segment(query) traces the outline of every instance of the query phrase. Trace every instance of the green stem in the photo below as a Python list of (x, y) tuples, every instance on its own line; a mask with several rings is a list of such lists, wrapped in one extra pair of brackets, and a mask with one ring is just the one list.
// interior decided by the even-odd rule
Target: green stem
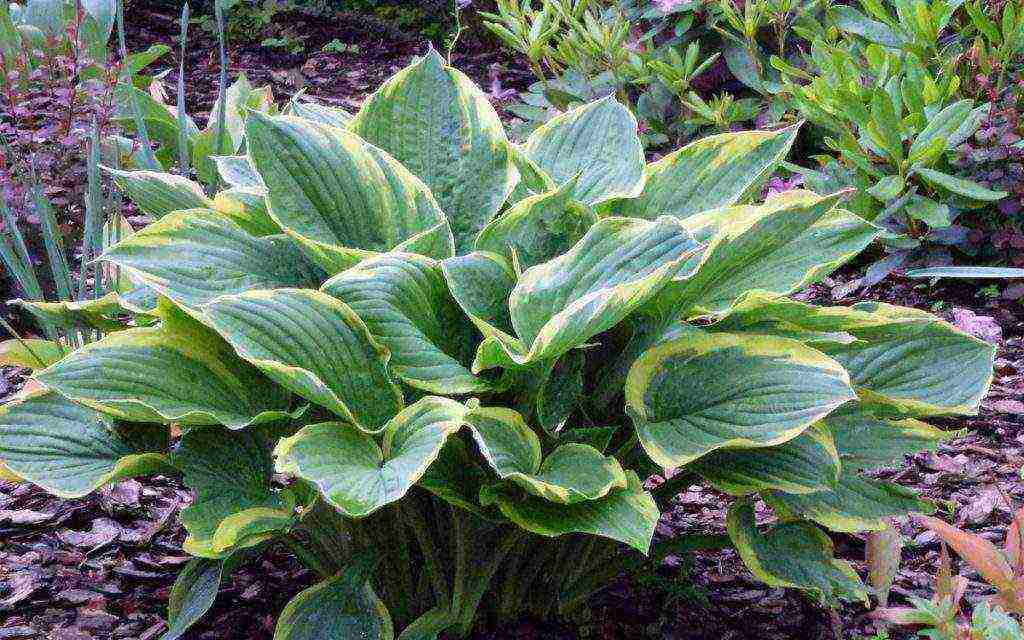
[(447, 581), (442, 569), (437, 549), (424, 516), (415, 500), (407, 499), (401, 502), (402, 509), (417, 540), (424, 558), (425, 570), (431, 582), (437, 607), (445, 605), (449, 602), (450, 593)]
[(461, 611), (452, 610), (458, 621), (457, 633), (466, 637), (471, 631), (475, 616), (481, 600), (499, 567), (509, 552), (526, 533), (514, 524), (502, 538), (489, 562), (473, 578), (468, 595), (463, 602)]

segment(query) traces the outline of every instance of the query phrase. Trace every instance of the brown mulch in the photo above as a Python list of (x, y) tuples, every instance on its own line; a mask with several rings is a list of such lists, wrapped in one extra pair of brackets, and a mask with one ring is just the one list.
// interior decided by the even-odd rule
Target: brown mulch
[[(177, 481), (163, 477), (122, 482), (81, 500), (59, 500), (31, 487), (0, 483), (0, 639), (74, 640), (145, 639), (160, 637), (170, 584), (186, 558), (180, 547), (184, 534), (175, 517), (190, 497)], [(976, 284), (949, 281), (936, 285), (895, 277), (855, 296), (929, 309), (999, 345), (995, 383), (978, 417), (945, 421), (945, 428), (969, 428), (968, 436), (942, 445), (938, 453), (915, 456), (879, 475), (918, 489), (925, 496), (944, 505), (944, 516), (966, 529), (999, 541), (1014, 509), (1024, 503), (1020, 472), (1024, 454), (1024, 314), (1020, 301), (980, 295)], [(578, 628), (526, 620), (510, 628), (478, 633), (476, 640), (549, 640), (655, 638), (690, 640), (855, 638), (875, 633), (863, 607), (848, 606), (833, 616), (794, 591), (771, 589), (753, 579), (733, 550), (726, 550), (669, 558), (664, 566), (640, 580), (620, 580), (593, 600), (591, 619)], [(355, 108), (361, 97), (423, 50), (424, 43), (355, 19), (330, 22), (289, 13), (276, 19), (270, 36), (286, 29), (304, 36), (308, 53), (296, 56), (266, 49), (255, 42), (231, 47), (231, 78), (244, 71), (255, 86), (270, 82), (279, 101), (299, 90), (327, 103)], [(312, 577), (281, 548), (236, 569), (209, 615), (184, 637), (188, 640), (251, 640), (272, 638), (276, 615), (288, 599), (311, 583)], [(726, 502), (716, 493), (696, 485), (681, 493), (658, 527), (660, 536), (723, 532)], [(933, 535), (904, 522), (902, 530), (908, 540), (891, 603), (904, 605), (907, 596), (930, 597), (939, 546)], [(529, 77), (500, 52), (469, 42), (453, 61), (498, 99), (508, 87), (521, 88)], [(193, 27), (187, 66), (189, 112), (202, 124), (215, 96), (217, 65), (214, 39)], [(175, 18), (166, 11), (135, 6), (129, 10), (129, 47), (135, 51), (161, 41), (177, 48)], [(858, 273), (851, 267), (809, 291), (807, 297), (821, 304), (850, 304), (842, 285)], [(837, 552), (864, 572), (862, 537), (836, 535)], [(0, 397), (16, 391), (21, 373), (8, 369), (0, 374)], [(346, 54), (324, 53), (319, 49), (333, 38), (359, 47)], [(972, 603), (987, 593), (976, 575), (964, 568), (971, 581), (968, 598)], [(177, 68), (165, 79), (173, 101)], [(80, 172), (56, 180), (80, 180)], [(909, 637), (893, 629), (891, 638)]]

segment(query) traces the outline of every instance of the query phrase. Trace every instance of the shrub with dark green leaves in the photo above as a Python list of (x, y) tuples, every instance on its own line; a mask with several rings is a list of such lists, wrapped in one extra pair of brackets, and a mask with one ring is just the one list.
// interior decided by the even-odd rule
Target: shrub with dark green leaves
[[(804, 589), (826, 602), (866, 597), (852, 566), (835, 557), (827, 532), (881, 529), (889, 517), (932, 508), (908, 490), (861, 473), (932, 446), (948, 436), (917, 418), (975, 412), (991, 378), (993, 348), (924, 312), (877, 303), (826, 309), (786, 297), (831, 272), (871, 243), (880, 230), (842, 208), (843, 193), (788, 192), (757, 204), (749, 201), (790, 150), (797, 128), (707, 137), (646, 165), (632, 114), (611, 97), (593, 102), (548, 121), (519, 146), (511, 144), (485, 94), (433, 52), (388, 80), (350, 121), (323, 108), (292, 116), (241, 110), (244, 154), (216, 159), (224, 183), (258, 196), (258, 203), (224, 214), (185, 177), (150, 171), (119, 172), (123, 186), (157, 221), (107, 249), (100, 260), (126, 273), (125, 287), (150, 291), (157, 302), (105, 314), (107, 335), (34, 372), (38, 387), (0, 407), (0, 458), (9, 473), (64, 497), (80, 496), (111, 480), (153, 472), (178, 474), (196, 497), (181, 515), (193, 556), (171, 594), (168, 640), (179, 637), (209, 606), (224, 574), (271, 543), (286, 543), (323, 581), (299, 594), (279, 616), (276, 639), (464, 637), (476, 623), (524, 615), (569, 616), (618, 574), (680, 542), (654, 540), (659, 515), (680, 485), (704, 481), (735, 497), (726, 522), (730, 539), (754, 574), (769, 584)], [(778, 519), (766, 529), (755, 522), (753, 500), (768, 502)], [(85, 324), (97, 318), (88, 301), (65, 312)], [(652, 490), (644, 480), (669, 468), (676, 473)], [(168, 448), (172, 424), (182, 429), (180, 441)]]

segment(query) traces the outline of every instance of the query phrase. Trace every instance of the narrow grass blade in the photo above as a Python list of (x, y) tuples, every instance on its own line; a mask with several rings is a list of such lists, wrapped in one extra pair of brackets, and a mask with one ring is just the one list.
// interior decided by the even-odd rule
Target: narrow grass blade
[[(162, 170), (154, 154), (146, 126), (137, 100), (133, 92), (129, 91), (132, 111), (143, 156), (147, 169), (157, 171)], [(116, 16), (120, 51), (122, 62), (127, 61), (128, 57), (125, 35), (124, 20), (124, 0), (118, 0)], [(124, 64), (124, 76), (121, 80), (130, 87), (133, 83), (131, 70), (128, 64)]]
[(181, 36), (180, 40), (181, 52), (177, 90), (177, 112), (179, 135), (179, 168), (181, 175), (188, 177), (190, 170), (188, 140), (186, 122), (185, 95), (185, 66), (187, 47), (189, 12), (189, 6), (187, 2), (183, 6), (180, 20), (181, 28)]

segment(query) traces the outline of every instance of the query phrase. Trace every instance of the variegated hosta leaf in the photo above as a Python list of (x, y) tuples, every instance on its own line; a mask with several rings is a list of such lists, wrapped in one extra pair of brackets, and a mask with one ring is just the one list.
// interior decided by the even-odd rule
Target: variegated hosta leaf
[(341, 128), (347, 128), (355, 117), (350, 113), (342, 108), (323, 105), (303, 100), (291, 100), (285, 114), (291, 115), (325, 125)]
[(132, 425), (126, 429), (119, 428), (112, 419), (89, 408), (73, 403), (52, 391), (37, 391), (13, 399), (0, 407), (0, 461), (16, 475), (60, 497), (71, 498), (83, 496), (106, 483), (129, 477), (157, 472), (166, 468), (166, 459), (163, 454), (167, 446), (166, 428), (147, 425)]
[(112, 292), (99, 298), (82, 300), (44, 301), (15, 299), (6, 303), (23, 311), (32, 317), (37, 324), (48, 327), (67, 330), (90, 328), (105, 332), (114, 331), (125, 328), (125, 324), (119, 317), (133, 311), (125, 306), (125, 302), (119, 294)]
[(527, 531), (540, 535), (553, 537), (574, 533), (584, 533), (613, 539), (628, 545), (645, 554), (649, 551), (660, 513), (651, 495), (643, 490), (642, 484), (634, 471), (626, 471), (626, 488), (611, 493), (600, 499), (569, 504), (561, 504), (533, 496), (520, 499), (500, 492), (486, 491), (481, 497), (486, 503), (495, 502), (505, 516)]
[(757, 578), (774, 587), (790, 587), (808, 590), (818, 594), (827, 602), (834, 602), (839, 599), (867, 601), (866, 591), (855, 571), (847, 562), (834, 558), (834, 548), (828, 536), (811, 523), (803, 521), (780, 522), (763, 534), (757, 530), (753, 506), (747, 502), (738, 502), (731, 507), (727, 519), (728, 533), (746, 565)]
[(517, 172), (513, 164), (508, 141), (500, 120), (486, 95), (464, 74), (448, 66), (436, 51), (431, 50), (426, 56), (397, 73), (366, 100), (349, 128), (359, 136), (390, 154), (426, 183), (447, 215), (453, 230), (458, 254), (468, 253), (477, 234), (497, 212), (511, 191), (517, 179)]
[(0, 365), (7, 366), (25, 367), (34, 370), (42, 369), (61, 359), (66, 353), (66, 347), (55, 341), (33, 338), (16, 339), (16, 338), (0, 342)]
[(220, 295), (240, 293), (255, 289), (269, 289), (281, 287), (317, 287), (324, 277), (324, 272), (307, 261), (293, 241), (285, 236), (255, 237), (221, 215), (206, 210), (170, 215), (112, 246), (100, 258), (125, 268), (155, 290), (199, 316), (205, 305)]
[(276, 222), (300, 243), (313, 258), (331, 273), (336, 273), (377, 252), (389, 251), (401, 243), (430, 229), (447, 238), (440, 259), (452, 255), (450, 232), (444, 225), (445, 215), (425, 184), (390, 155), (348, 131), (288, 116), (271, 117), (253, 113), (247, 121), (247, 138), (251, 160), (266, 185), (269, 213)]
[(711, 136), (696, 141), (648, 165), (646, 185), (640, 197), (624, 201), (615, 208), (619, 215), (652, 219), (660, 215), (670, 215), (681, 218), (735, 204), (753, 188), (763, 183), (787, 155), (799, 131), (799, 124), (777, 131), (749, 131)]
[(626, 477), (616, 458), (607, 457), (589, 445), (571, 443), (560, 445), (542, 460), (541, 446), (538, 437), (517, 412), (505, 408), (488, 407), (473, 409), (466, 414), (465, 421), (471, 430), (481, 453), (500, 478), (514, 482), (532, 495), (560, 504), (573, 504), (602, 498), (612, 492), (626, 487)]
[(548, 434), (553, 435), (561, 432), (567, 420), (580, 402), (584, 392), (584, 367), (587, 359), (582, 351), (574, 350), (565, 354), (547, 368), (536, 394), (536, 415), (538, 423)]
[(872, 469), (902, 462), (904, 456), (925, 451), (936, 451), (939, 443), (962, 436), (964, 431), (943, 431), (931, 425), (914, 419), (890, 420), (879, 418), (854, 403), (850, 403), (827, 417), (825, 423), (832, 432), (844, 469), (851, 470)]
[(521, 200), (483, 229), (476, 241), (476, 250), (500, 254), (523, 270), (555, 258), (566, 252), (582, 238), (586, 232), (597, 220), (596, 213), (572, 199), (577, 181), (574, 177), (556, 189)]
[(375, 341), (363, 321), (348, 305), (322, 292), (305, 289), (252, 290), (242, 294), (218, 297), (206, 307), (206, 314), (212, 327), (244, 358), (277, 383), (306, 399), (328, 408), (360, 430), (376, 433), (403, 407), (402, 393), (390, 376), (387, 350)]
[(645, 171), (644, 153), (637, 131), (637, 121), (631, 112), (612, 97), (608, 96), (569, 111), (553, 118), (535, 130), (522, 146), (523, 153), (560, 185), (579, 175), (572, 197), (592, 207), (610, 200), (638, 197), (644, 189)]
[(177, 211), (210, 207), (212, 203), (199, 184), (180, 175), (151, 171), (127, 171), (105, 168), (105, 172), (113, 176), (114, 182), (121, 190), (126, 192), (130, 200), (137, 205), (142, 212), (155, 218), (160, 218), (170, 213)]
[(127, 421), (201, 425), (220, 424), (237, 429), (287, 416), (289, 398), (287, 392), (263, 377), (257, 369), (238, 358), (232, 348), (217, 335), (164, 302), (160, 308), (163, 320), (158, 326), (130, 329), (113, 333), (74, 352), (36, 375), (40, 382), (72, 400)]
[(858, 253), (876, 237), (879, 230), (854, 214), (835, 208), (840, 194), (822, 197), (804, 192), (770, 200), (763, 205), (729, 208), (689, 218), (684, 223), (698, 239), (714, 230), (697, 272), (688, 280), (674, 282), (659, 295), (652, 305), (654, 315), (673, 317), (720, 313), (726, 310), (739, 295), (755, 287), (787, 295), (826, 275)]
[(487, 511), (480, 505), (480, 493), (483, 488), (494, 481), (493, 474), (479, 461), (479, 457), (462, 439), (450, 437), (435, 461), (428, 469), (417, 485), (452, 505), (471, 512), (485, 518), (493, 519), (494, 514)]
[(411, 386), (431, 393), (457, 395), (486, 391), (491, 387), (486, 381), (473, 375), (466, 366), (471, 362), (478, 339), (474, 327), (450, 295), (440, 263), (428, 257), (405, 253), (389, 253), (363, 262), (337, 275), (322, 286), (322, 290), (348, 304), (366, 324), (372, 334), (390, 350), (393, 370), (405, 382)]
[(486, 336), (477, 353), (474, 369), (479, 370), (497, 366), (513, 367), (556, 358), (598, 334), (613, 327), (658, 293), (678, 272), (699, 247), (674, 218), (663, 217), (653, 221), (626, 218), (610, 217), (597, 222), (571, 250), (554, 259), (529, 269), (522, 274), (509, 298), (511, 320), (519, 339), (511, 342), (498, 334)]
[(216, 193), (211, 206), (214, 211), (230, 219), (247, 232), (252, 235), (259, 237), (284, 233), (279, 225), (270, 217), (266, 205), (265, 196), (246, 189), (232, 188)]
[(864, 478), (849, 470), (844, 470), (836, 486), (830, 490), (801, 495), (773, 492), (765, 498), (777, 511), (794, 514), (817, 522), (834, 531), (853, 532), (884, 529), (888, 526), (890, 518), (913, 512), (929, 514), (934, 512), (934, 506), (919, 499), (916, 492), (898, 485)]
[(803, 433), (811, 424), (855, 397), (846, 372), (837, 361), (796, 341), (774, 337), (713, 334), (695, 330), (680, 338), (662, 343), (648, 350), (633, 366), (626, 381), (626, 409), (633, 419), (642, 445), (653, 461), (666, 469), (681, 466), (719, 449), (730, 447), (767, 447), (781, 444)]
[[(253, 545), (273, 535), (275, 531), (286, 527), (290, 521), (293, 505), (271, 490), (272, 462), (267, 444), (256, 430), (230, 431), (220, 427), (194, 427), (185, 432), (172, 457), (172, 462), (182, 473), (184, 484), (196, 493), (193, 504), (181, 512), (181, 520), (189, 534), (183, 548), (192, 555), (213, 558), (222, 557), (234, 549)], [(240, 524), (237, 516), (253, 510), (265, 517), (275, 514), (277, 518), (271, 527), (262, 527), (249, 536), (238, 537), (237, 529)]]
[(746, 495), (760, 491), (775, 489), (788, 493), (802, 494), (830, 490), (835, 486), (840, 474), (840, 459), (832, 435), (826, 427), (816, 424), (794, 439), (774, 447), (751, 449), (725, 449), (714, 452), (690, 464), (687, 468), (701, 475), (719, 490), (735, 495)]
[(509, 298), (517, 280), (517, 276), (510, 263), (498, 254), (476, 252), (463, 256), (453, 257), (442, 262), (442, 267), (450, 292), (463, 311), (486, 338), (494, 338), (511, 343), (515, 342), (508, 306)]
[(219, 176), (225, 183), (231, 187), (245, 190), (262, 195), (266, 194), (266, 187), (248, 156), (214, 156), (210, 158), (215, 164)]
[(862, 401), (878, 410), (921, 416), (976, 412), (991, 380), (995, 348), (959, 330), (927, 312), (875, 302), (863, 302), (850, 307), (818, 307), (759, 292), (751, 292), (738, 302), (715, 328), (727, 331), (779, 332), (814, 340), (814, 346), (839, 361), (848, 371)]
[(228, 561), (223, 559), (193, 558), (185, 566), (179, 574), (171, 590), (168, 600), (168, 612), (167, 629), (159, 640), (177, 640), (212, 607), (217, 595)]
[(347, 567), (336, 576), (304, 590), (291, 600), (278, 618), (273, 640), (395, 640), (393, 624), (385, 606), (373, 591), (368, 581), (369, 571), (363, 566), (356, 565)]
[(458, 402), (438, 397), (426, 397), (408, 407), (392, 419), (385, 428), (383, 449), (370, 436), (341, 423), (324, 423), (306, 426), (293, 436), (280, 440), (274, 451), (278, 471), (303, 478), (317, 485), (326, 500), (347, 516), (356, 518), (363, 517), (403, 497), (438, 456), (449, 436), (461, 428), (466, 407)]

